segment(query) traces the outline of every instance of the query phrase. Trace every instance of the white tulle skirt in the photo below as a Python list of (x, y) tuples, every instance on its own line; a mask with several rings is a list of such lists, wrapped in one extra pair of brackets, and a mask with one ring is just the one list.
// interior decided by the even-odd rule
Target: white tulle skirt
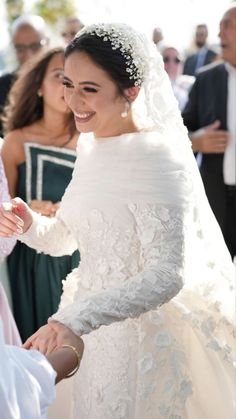
[[(182, 290), (179, 295), (156, 311), (149, 312), (134, 320), (128, 320), (108, 326), (104, 326), (89, 335), (84, 336), (85, 350), (80, 369), (73, 382), (73, 402), (67, 382), (67, 391), (57, 400), (64, 406), (69, 403), (72, 417), (78, 419), (235, 419), (236, 378), (233, 363), (235, 346), (232, 326), (222, 317), (216, 306), (208, 307), (197, 296), (186, 290)], [(49, 418), (54, 419), (70, 418), (69, 414), (64, 416), (59, 408), (59, 413)]]

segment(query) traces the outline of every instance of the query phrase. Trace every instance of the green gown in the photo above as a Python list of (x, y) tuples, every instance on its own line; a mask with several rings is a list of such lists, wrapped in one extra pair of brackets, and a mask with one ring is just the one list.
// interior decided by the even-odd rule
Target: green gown
[[(62, 281), (72, 269), (78, 266), (79, 260), (79, 251), (74, 252), (72, 256), (53, 257), (42, 253), (38, 253), (24, 244), (18, 242), (8, 259), (9, 276), (13, 303), (14, 316), (23, 342), (41, 326), (47, 322), (48, 317), (57, 310), (62, 290)], [(25, 143), (25, 149), (26, 161), (22, 163), (18, 166), (18, 179), (16, 191), (16, 195), (29, 203), (32, 199), (49, 200), (56, 202), (60, 201), (69, 182), (70, 182), (76, 156), (76, 151), (67, 149), (49, 146), (44, 146), (34, 143)]]

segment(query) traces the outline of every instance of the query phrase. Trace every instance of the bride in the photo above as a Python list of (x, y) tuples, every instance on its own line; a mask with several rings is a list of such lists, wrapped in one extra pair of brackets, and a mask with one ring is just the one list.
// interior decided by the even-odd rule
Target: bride
[[(233, 365), (234, 268), (220, 231), (207, 201), (188, 137), (161, 58), (154, 45), (130, 27), (120, 24), (96, 24), (83, 28), (65, 50), (65, 100), (74, 113), (77, 128), (82, 134), (78, 146), (78, 155), (71, 182), (66, 191), (56, 216), (50, 220), (33, 212), (24, 202), (17, 198), (0, 207), (0, 235), (9, 235), (17, 232), (18, 239), (42, 252), (57, 256), (71, 253), (78, 247), (81, 253), (81, 263), (64, 281), (64, 291), (59, 309), (52, 317), (67, 326), (84, 339), (85, 349), (79, 373), (75, 377), (75, 401), (74, 418), (83, 419), (233, 419), (235, 415), (234, 400), (235, 386)], [(34, 347), (45, 353), (57, 347), (57, 336), (50, 326), (50, 321), (24, 343), (26, 348)]]

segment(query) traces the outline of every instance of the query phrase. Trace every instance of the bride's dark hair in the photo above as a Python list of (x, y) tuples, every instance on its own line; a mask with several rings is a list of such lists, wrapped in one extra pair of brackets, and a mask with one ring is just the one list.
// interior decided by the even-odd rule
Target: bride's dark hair
[(89, 55), (90, 58), (100, 67), (109, 74), (111, 78), (117, 85), (120, 91), (123, 92), (123, 90), (134, 86), (134, 79), (130, 79), (130, 75), (127, 71), (127, 63), (125, 58), (122, 54), (120, 48), (114, 49), (109, 39), (105, 40), (95, 34), (90, 34), (86, 33), (75, 38), (66, 48), (65, 53), (65, 58), (66, 58), (75, 52), (83, 52)]

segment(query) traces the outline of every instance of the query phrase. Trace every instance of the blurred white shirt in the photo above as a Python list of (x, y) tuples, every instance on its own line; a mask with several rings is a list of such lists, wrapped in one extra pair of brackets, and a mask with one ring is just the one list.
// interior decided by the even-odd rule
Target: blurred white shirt
[(225, 185), (236, 185), (236, 68), (232, 66), (228, 63), (224, 63), (228, 72), (228, 80), (227, 111), (227, 126), (230, 136), (224, 155), (223, 169), (224, 181)]
[(33, 350), (27, 350), (17, 347), (4, 344), (2, 329), (2, 324), (0, 319), (0, 405), (1, 419), (44, 419), (46, 414), (47, 408), (52, 402), (55, 397), (55, 379), (56, 373), (44, 356), (37, 351)]

